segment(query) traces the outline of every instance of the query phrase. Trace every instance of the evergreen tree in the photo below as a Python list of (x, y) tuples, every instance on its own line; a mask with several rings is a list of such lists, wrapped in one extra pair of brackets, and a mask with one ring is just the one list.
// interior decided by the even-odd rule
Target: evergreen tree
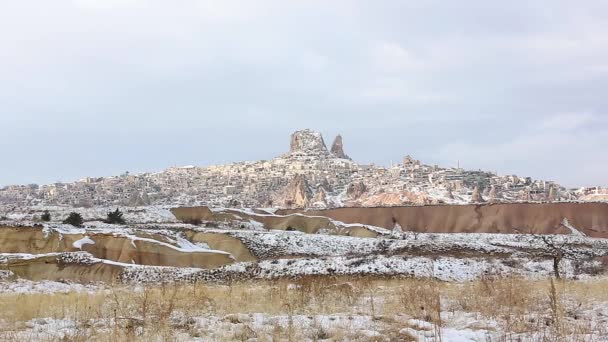
[(123, 214), (118, 208), (114, 211), (108, 212), (106, 221), (104, 222), (111, 224), (124, 224), (125, 222), (124, 217), (123, 219)]
[(41, 220), (45, 222), (47, 222), (51, 221), (51, 215), (49, 211), (47, 210), (45, 210), (43, 214), (41, 216)]
[(84, 221), (82, 217), (79, 213), (73, 212), (71, 212), (67, 218), (62, 222), (65, 224), (69, 224), (73, 226), (78, 227), (82, 226), (82, 225)]

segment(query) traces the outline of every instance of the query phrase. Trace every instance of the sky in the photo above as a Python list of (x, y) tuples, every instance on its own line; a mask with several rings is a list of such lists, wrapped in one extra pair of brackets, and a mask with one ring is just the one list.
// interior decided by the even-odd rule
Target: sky
[(579, 2), (555, 0), (519, 1), (410, 1), (276, 0), (272, 1), (196, 0), (164, 1), (142, 0), (0, 1), (0, 185), (72, 181), (87, 176), (107, 176), (130, 172), (160, 171), (172, 166), (221, 164), (236, 161), (270, 159), (289, 150), (289, 134), (304, 127), (322, 132), (328, 146), (337, 133), (343, 136), (346, 153), (358, 162), (385, 165), (400, 162), (408, 154), (426, 163), (485, 170), (556, 181), (569, 187), (608, 185), (608, 2), (600, 0)]

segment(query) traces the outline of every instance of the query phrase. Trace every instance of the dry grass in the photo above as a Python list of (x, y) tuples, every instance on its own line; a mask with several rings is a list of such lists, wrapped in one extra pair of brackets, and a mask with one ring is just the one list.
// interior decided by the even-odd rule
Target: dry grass
[[(213, 340), (246, 340), (254, 336), (262, 340), (316, 340), (360, 336), (356, 325), (334, 329), (319, 321), (321, 315), (368, 317), (370, 321), (368, 328), (390, 339), (401, 340), (407, 339), (400, 330), (408, 327), (408, 320), (415, 319), (429, 323), (433, 326), (429, 333), (439, 338), (446, 322), (468, 313), (474, 321), (495, 321), (499, 326), (488, 330), (496, 330), (502, 340), (516, 340), (520, 334), (535, 334), (535, 339), (550, 341), (566, 336), (573, 340), (589, 341), (591, 334), (608, 337), (608, 330), (587, 317), (591, 308), (598, 305), (608, 305), (607, 281), (533, 281), (514, 278), (490, 278), (470, 283), (452, 284), (431, 280), (310, 277), (297, 280), (242, 282), (225, 286), (199, 284), (165, 284), (147, 287), (131, 287), (119, 286), (93, 293), (41, 294), (0, 294), (0, 320), (5, 321), (1, 325), (0, 336), (2, 340), (22, 340), (28, 321), (38, 318), (68, 319), (75, 322), (67, 337), (48, 336), (48, 341), (63, 340), (86, 341), (147, 340), (172, 341), (181, 336), (206, 338), (211, 330), (197, 319), (215, 316), (218, 321), (235, 327), (224, 334), (214, 335)], [(284, 321), (272, 320), (263, 328), (248, 320), (248, 314), (263, 313), (269, 317), (281, 317)], [(312, 317), (310, 325), (301, 325), (301, 317)]]

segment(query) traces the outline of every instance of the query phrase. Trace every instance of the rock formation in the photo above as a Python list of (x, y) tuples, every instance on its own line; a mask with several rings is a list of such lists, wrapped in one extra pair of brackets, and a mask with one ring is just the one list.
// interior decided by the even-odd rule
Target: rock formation
[(284, 207), (292, 207), (303, 208), (308, 206), (310, 202), (311, 197), (311, 192), (307, 179), (302, 175), (296, 175), (283, 191), (280, 197), (280, 202), (284, 203)]
[(521, 201), (528, 202), (532, 201), (532, 197), (529, 189), (527, 188), (525, 189), (520, 191), (519, 197)]
[(290, 154), (298, 153), (311, 154), (323, 154), (328, 153), (327, 148), (324, 142), (323, 138), (321, 134), (308, 129), (305, 130), (297, 131), (291, 135), (290, 150)]
[(357, 199), (361, 197), (367, 190), (367, 189), (366, 185), (362, 182), (354, 182), (349, 185), (347, 189), (347, 196), (352, 199)]
[(335, 190), (329, 182), (327, 178), (323, 178), (317, 185), (317, 188), (322, 187), (326, 193), (328, 192), (332, 192)]
[(347, 155), (345, 153), (343, 149), (343, 140), (341, 135), (337, 135), (332, 145), (331, 149), (331, 153), (332, 153), (337, 157), (339, 158), (351, 160), (351, 158)]
[(454, 199), (454, 196), (452, 192), (452, 187), (449, 183), (446, 187), (446, 192), (445, 196), (450, 199)]
[(491, 189), (489, 187), (485, 187), (482, 192), (482, 197), (484, 198), (488, 198), (490, 194)]
[(492, 184), (491, 189), (489, 192), (489, 201), (492, 202), (497, 202), (501, 195), (498, 191), (495, 185), (493, 185)]
[(145, 191), (144, 193), (138, 191), (133, 193), (129, 199), (126, 204), (128, 206), (134, 207), (150, 205), (150, 200), (148, 195)]
[(480, 186), (475, 186), (475, 187), (472, 193), (471, 199), (471, 203), (479, 203), (484, 202), (484, 200), (480, 192), (479, 187)]
[(325, 189), (321, 186), (317, 188), (317, 192), (312, 200), (312, 206), (315, 207), (319, 207), (324, 208), (328, 206)]
[(420, 163), (420, 161), (416, 160), (412, 157), (409, 155), (408, 155), (403, 158), (403, 165), (406, 166), (419, 165)]
[(549, 190), (548, 199), (547, 197), (548, 202), (554, 202), (556, 199), (556, 194), (553, 186), (551, 186)]

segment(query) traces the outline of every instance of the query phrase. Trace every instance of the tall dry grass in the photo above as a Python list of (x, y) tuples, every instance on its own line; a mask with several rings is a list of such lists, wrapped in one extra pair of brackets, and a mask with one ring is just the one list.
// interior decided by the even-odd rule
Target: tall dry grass
[[(431, 327), (422, 328), (427, 336), (434, 336), (435, 341), (441, 341), (442, 330), (462, 315), (469, 315), (472, 321), (484, 322), (493, 321), (499, 326), (493, 328), (503, 341), (516, 340), (523, 334), (545, 341), (560, 339), (592, 341), (591, 336), (608, 336), (607, 327), (595, 323), (588, 316), (591, 308), (601, 303), (608, 305), (607, 281), (584, 282), (580, 281), (550, 280), (534, 281), (515, 278), (489, 278), (462, 284), (445, 283), (433, 280), (312, 277), (294, 280), (242, 282), (225, 285), (213, 285), (197, 283), (165, 284), (154, 286), (117, 286), (91, 293), (43, 294), (0, 294), (0, 340), (21, 340), (32, 320), (38, 318), (68, 319), (74, 322), (74, 328), (67, 337), (48, 336), (48, 341), (67, 339), (71, 341), (171, 341), (183, 336), (206, 338), (210, 330), (196, 322), (199, 317), (216, 317), (239, 328), (216, 336), (215, 340), (246, 340), (254, 336), (260, 340), (299, 341), (304, 339), (319, 340), (330, 338), (338, 339), (356, 336), (363, 327), (331, 328), (319, 320), (320, 315), (332, 315), (348, 317), (369, 317), (369, 329), (396, 340), (416, 339), (403, 334), (402, 330), (411, 326), (413, 320), (430, 323)], [(282, 317), (284, 324), (277, 321), (262, 329), (243, 317), (256, 313), (263, 313), (269, 317)], [(304, 326), (300, 325), (301, 317), (311, 317), (312, 324)]]

